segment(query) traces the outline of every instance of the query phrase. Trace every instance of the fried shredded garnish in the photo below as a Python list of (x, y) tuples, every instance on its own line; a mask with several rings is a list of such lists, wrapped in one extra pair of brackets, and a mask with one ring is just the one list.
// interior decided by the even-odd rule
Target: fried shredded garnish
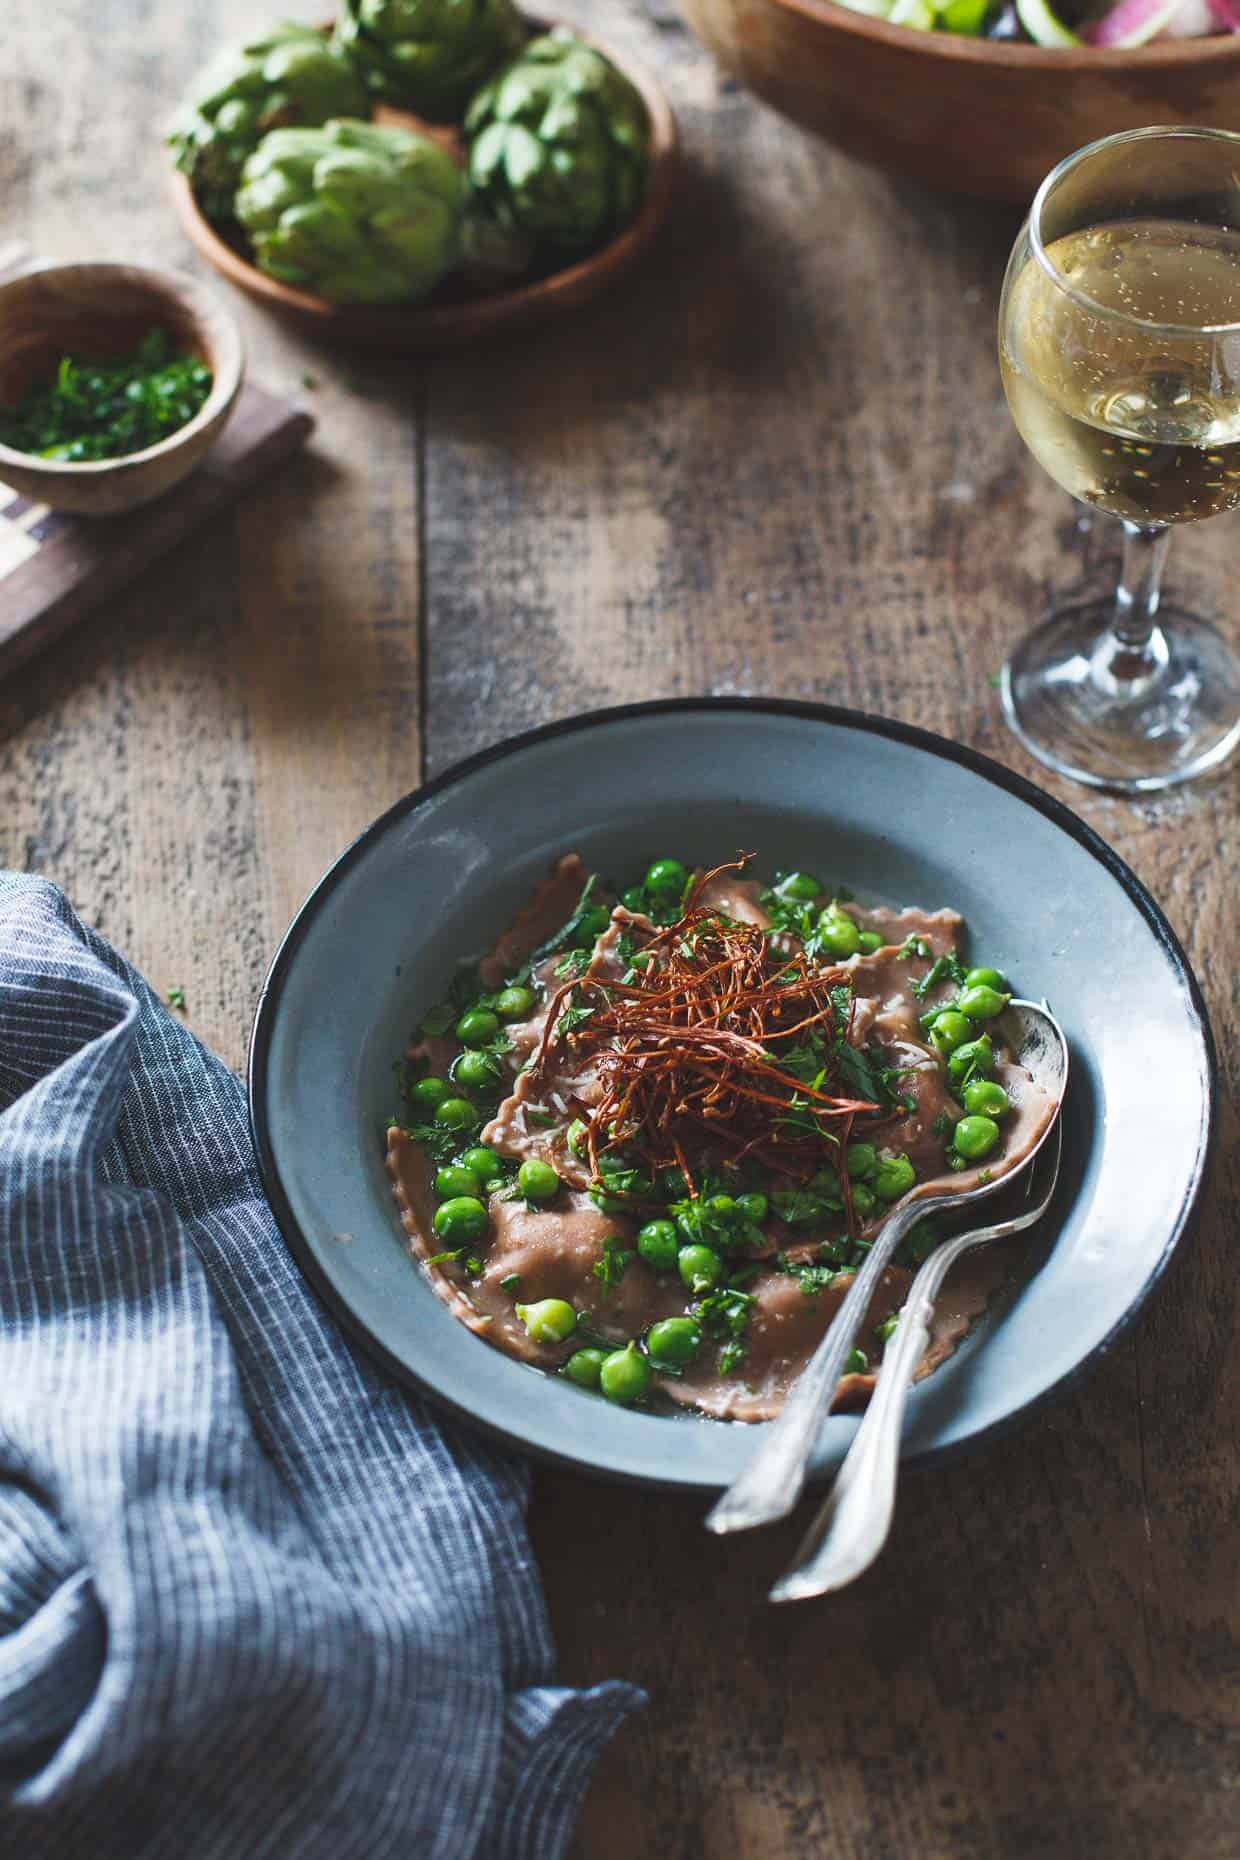
[(849, 1037), (853, 1001), (845, 968), (813, 962), (796, 942), (698, 903), (712, 878), (743, 869), (750, 855), (744, 856), (702, 874), (689, 892), (680, 919), (664, 929), (645, 929), (624, 980), (600, 974), (568, 981), (553, 997), (532, 1070), (539, 1075), (564, 1041), (570, 1042), (575, 1062), (587, 1061), (604, 1090), (596, 1104), (579, 1107), (587, 1128), (591, 1174), (599, 1179), (601, 1155), (621, 1149), (639, 1156), (652, 1173), (676, 1167), (693, 1197), (704, 1156), (738, 1165), (750, 1160), (795, 1181), (804, 1181), (829, 1160), (837, 1170), (851, 1227), (852, 1207), (847, 1174), (841, 1164), (853, 1118), (880, 1106), (839, 1092), (838, 1052)]

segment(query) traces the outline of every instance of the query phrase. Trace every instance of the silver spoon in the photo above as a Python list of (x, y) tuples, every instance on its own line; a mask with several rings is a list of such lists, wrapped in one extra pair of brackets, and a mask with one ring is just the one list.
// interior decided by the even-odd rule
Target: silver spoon
[[(748, 1465), (706, 1516), (706, 1528), (718, 1534), (751, 1528), (780, 1519), (794, 1508), (802, 1492), (807, 1464), (821, 1433), (853, 1341), (863, 1321), (882, 1274), (907, 1232), (929, 1212), (967, 1208), (1000, 1192), (1031, 1163), (1055, 1123), (1053, 1118), (1018, 1168), (962, 1191), (948, 1177), (920, 1185), (898, 1206), (876, 1237), (831, 1325), (791, 1391), (777, 1419), (766, 1428)], [(1064, 1035), (1047, 1007), (1013, 999), (1004, 1016), (1017, 1059), (1059, 1107), (1067, 1080), (1068, 1056)]]
[(773, 1602), (805, 1599), (845, 1587), (873, 1563), (887, 1540), (893, 1519), (903, 1418), (907, 1397), (930, 1339), (934, 1304), (949, 1270), (966, 1251), (1031, 1227), (1045, 1214), (1056, 1188), (1061, 1150), (1061, 1124), (1056, 1117), (1053, 1138), (1042, 1146), (1028, 1178), (1027, 1203), (1017, 1215), (948, 1239), (927, 1258), (916, 1277), (883, 1360), (871, 1400), (832, 1489), (810, 1527), (793, 1562), (769, 1594)]

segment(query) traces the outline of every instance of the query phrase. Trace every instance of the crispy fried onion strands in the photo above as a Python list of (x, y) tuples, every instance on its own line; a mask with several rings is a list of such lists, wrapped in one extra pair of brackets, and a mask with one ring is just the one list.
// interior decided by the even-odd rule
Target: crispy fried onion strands
[[(707, 883), (724, 872), (741, 871), (751, 854), (702, 874), (690, 891), (679, 921), (646, 937), (631, 981), (590, 975), (567, 982), (554, 994), (532, 1072), (543, 1075), (554, 1052), (567, 1039), (576, 1059), (591, 1065), (604, 1090), (597, 1104), (578, 1107), (587, 1126), (591, 1174), (598, 1180), (600, 1154), (622, 1147), (639, 1154), (651, 1172), (678, 1167), (692, 1196), (697, 1193), (691, 1161), (707, 1149), (738, 1163), (751, 1158), (781, 1175), (802, 1181), (831, 1159), (838, 1171), (851, 1224), (848, 1176), (839, 1165), (855, 1114), (880, 1109), (873, 1102), (832, 1092), (830, 1072), (815, 1086), (781, 1069), (776, 1054), (820, 1030), (828, 1049), (851, 1026), (851, 995), (843, 1027), (830, 988), (848, 980), (846, 969), (812, 963), (798, 947), (775, 943), (761, 926), (739, 923), (697, 902)], [(575, 995), (591, 1009), (590, 1019), (559, 1031), (565, 1006)], [(807, 1126), (805, 1112), (811, 1108), (816, 1129)]]

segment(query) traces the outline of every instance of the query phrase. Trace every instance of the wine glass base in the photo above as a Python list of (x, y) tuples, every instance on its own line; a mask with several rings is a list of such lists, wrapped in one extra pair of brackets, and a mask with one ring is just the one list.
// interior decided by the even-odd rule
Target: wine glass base
[(1110, 630), (1114, 612), (1113, 597), (1057, 610), (1019, 646), (1002, 670), (1000, 689), (1006, 721), (1028, 750), (1044, 765), (1079, 782), (1123, 793), (1149, 793), (1193, 778), (1221, 765), (1240, 742), (1240, 658), (1209, 623), (1173, 607), (1160, 606), (1157, 626), (1145, 650), (1126, 650)]

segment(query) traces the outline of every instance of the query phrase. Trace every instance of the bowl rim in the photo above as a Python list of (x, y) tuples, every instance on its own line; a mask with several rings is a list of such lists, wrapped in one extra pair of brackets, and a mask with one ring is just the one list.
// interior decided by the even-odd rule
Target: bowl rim
[(475, 1429), (527, 1455), (580, 1473), (644, 1487), (701, 1493), (700, 1483), (616, 1472), (537, 1443), (480, 1417), (441, 1392), (379, 1342), (332, 1284), (298, 1222), (284, 1188), (268, 1116), (268, 1072), (272, 1034), (286, 975), (319, 910), (351, 867), (398, 822), (493, 763), (549, 740), (639, 718), (753, 713), (794, 718), (883, 737), (959, 765), (1035, 809), (1087, 851), (1116, 882), (1147, 925), (1186, 993), (1203, 1045), (1205, 1098), (1203, 1125), (1191, 1175), (1170, 1228), (1138, 1291), (1107, 1333), (1053, 1383), (965, 1437), (903, 1455), (909, 1464), (946, 1460), (1008, 1435), (1080, 1384), (1132, 1324), (1194, 1227), (1218, 1138), (1219, 1090), (1217, 1053), (1204, 996), (1180, 940), (1152, 894), (1123, 858), (1065, 803), (1010, 768), (974, 748), (903, 721), (832, 704), (768, 697), (705, 696), (638, 701), (590, 710), (509, 736), (449, 766), (389, 806), (341, 852), (306, 895), (276, 949), (256, 1003), (245, 1074), (249, 1123), (261, 1184), (279, 1231), (308, 1284), (348, 1337), (403, 1386), (417, 1390)]
[(245, 357), (240, 327), (230, 307), (206, 285), (180, 270), (118, 260), (83, 260), (52, 263), (35, 262), (0, 284), (0, 315), (3, 319), (6, 298), (36, 278), (85, 273), (113, 277), (119, 274), (143, 279), (167, 300), (186, 304), (220, 335), (219, 352), (211, 357), (213, 380), (207, 399), (190, 420), (154, 445), (106, 460), (74, 461), (48, 459), (0, 444), (0, 468), (7, 467), (51, 479), (63, 476), (84, 480), (132, 471), (148, 462), (168, 456), (216, 422), (235, 400), (244, 379)]
[[(572, 22), (523, 13), (535, 37), (561, 27), (606, 56), (637, 89), (649, 115), (651, 131), (649, 180), (638, 215), (601, 248), (535, 281), (450, 304), (426, 305), (415, 302), (386, 305), (338, 303), (273, 279), (228, 242), (203, 213), (187, 175), (174, 168), (170, 178), (174, 208), (187, 236), (221, 275), (251, 295), (317, 323), (355, 332), (362, 338), (369, 330), (387, 339), (404, 329), (429, 342), (456, 334), (467, 321), (472, 332), (489, 331), (528, 315), (534, 307), (562, 296), (570, 300), (575, 287), (603, 268), (619, 273), (645, 248), (667, 215), (679, 165), (679, 139), (676, 118), (666, 91), (646, 64)], [(442, 138), (443, 126), (427, 126), (421, 131)]]
[(923, 31), (860, 12), (835, 0), (768, 0), (773, 7), (799, 14), (813, 22), (909, 50), (919, 49), (932, 56), (969, 63), (1039, 70), (1050, 73), (1094, 68), (1114, 72), (1134, 68), (1149, 69), (1240, 60), (1240, 33), (1225, 33), (1151, 43), (1128, 49), (1105, 48), (1086, 45), (1050, 48), (1023, 42), (996, 41), (947, 32)]

